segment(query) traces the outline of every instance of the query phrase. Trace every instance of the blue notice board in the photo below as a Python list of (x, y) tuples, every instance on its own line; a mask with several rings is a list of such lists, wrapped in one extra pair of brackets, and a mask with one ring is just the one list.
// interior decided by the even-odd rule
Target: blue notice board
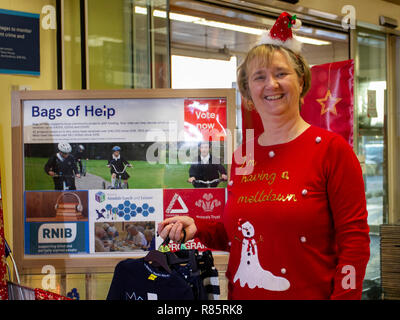
[(40, 75), (40, 55), (39, 28), (40, 14), (29, 13), (23, 12), (0, 9), (0, 73), (14, 74), (33, 75), (37, 76)]

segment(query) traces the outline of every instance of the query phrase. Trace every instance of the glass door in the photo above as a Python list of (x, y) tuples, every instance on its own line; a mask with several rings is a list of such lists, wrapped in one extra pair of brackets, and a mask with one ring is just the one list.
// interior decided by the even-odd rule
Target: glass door
[(136, 88), (170, 88), (169, 20), (167, 15), (168, 7), (168, 0), (83, 0), (63, 1), (63, 17), (64, 25), (63, 32), (64, 70), (64, 89), (113, 89)]
[[(171, 66), (172, 88), (196, 88), (203, 87), (236, 88), (236, 75), (237, 67), (241, 64), (249, 49), (256, 45), (267, 28), (271, 28), (275, 22), (276, 17), (253, 13), (205, 3), (198, 1), (188, 1), (170, 0), (171, 50)], [(309, 65), (316, 65), (349, 59), (349, 34), (341, 31), (312, 26), (303, 21), (303, 25), (296, 34), (303, 43), (303, 53)], [(241, 136), (241, 116), (240, 95), (238, 94), (236, 114), (238, 137), (238, 143), (240, 143)]]
[[(378, 292), (380, 287), (380, 244), (379, 225), (387, 222), (387, 160), (386, 111), (387, 78), (386, 69), (386, 35), (369, 31), (360, 30), (357, 32), (358, 54), (356, 60), (355, 99), (358, 126), (357, 147), (359, 155), (363, 155), (365, 160), (364, 176), (371, 243), (370, 247), (371, 255), (367, 268), (364, 286), (364, 292)], [(365, 298), (379, 299), (379, 294)]]

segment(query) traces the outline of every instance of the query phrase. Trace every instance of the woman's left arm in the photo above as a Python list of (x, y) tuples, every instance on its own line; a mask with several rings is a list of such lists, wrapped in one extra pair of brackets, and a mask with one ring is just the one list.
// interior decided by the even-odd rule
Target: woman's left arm
[(370, 247), (369, 228), (367, 219), (368, 215), (366, 207), (366, 203), (364, 183), (360, 164), (355, 154), (352, 149), (345, 140), (339, 136), (332, 139), (329, 149), (327, 163), (327, 178), (328, 176), (327, 188), (329, 203), (333, 217), (338, 258), (337, 261), (336, 272), (334, 280), (334, 286), (331, 299), (361, 299), (363, 281), (367, 264), (370, 256)]

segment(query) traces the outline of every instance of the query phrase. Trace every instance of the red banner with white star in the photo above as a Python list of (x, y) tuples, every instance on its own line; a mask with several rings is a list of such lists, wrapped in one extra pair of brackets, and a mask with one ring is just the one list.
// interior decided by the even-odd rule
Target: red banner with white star
[[(305, 121), (311, 124), (342, 135), (351, 146), (353, 145), (353, 113), (354, 109), (353, 102), (354, 64), (353, 60), (347, 60), (345, 61), (335, 62), (326, 64), (313, 66), (311, 69), (312, 81), (310, 90), (304, 98), (304, 103), (301, 109), (301, 115)], [(242, 119), (243, 141), (246, 139), (246, 129), (254, 129), (254, 136), (257, 136), (263, 132), (263, 128), (261, 120), (257, 112), (253, 109), (246, 108), (246, 101), (242, 98)]]
[(353, 99), (354, 67), (353, 59), (344, 61), (336, 62), (311, 67), (312, 80), (311, 88), (304, 99), (304, 103), (301, 109), (301, 114), (304, 120), (311, 124), (342, 135), (351, 146), (353, 145), (353, 110), (354, 112)]

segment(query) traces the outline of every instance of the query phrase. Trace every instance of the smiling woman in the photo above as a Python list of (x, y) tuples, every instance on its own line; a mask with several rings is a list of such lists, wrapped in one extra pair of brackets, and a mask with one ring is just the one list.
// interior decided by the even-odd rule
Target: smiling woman
[[(159, 224), (158, 231), (161, 237), (180, 242), (184, 228), (187, 240), (197, 237), (210, 248), (230, 251), (227, 274), (229, 282), (228, 299), (360, 299), (365, 270), (369, 257), (369, 234), (364, 185), (360, 164), (352, 149), (340, 135), (308, 124), (300, 115), (301, 98), (306, 94), (310, 86), (310, 71), (297, 46), (292, 46), (291, 27), (296, 19), (287, 13), (282, 13), (266, 38), (276, 38), (252, 48), (238, 70), (238, 84), (241, 94), (258, 111), (265, 131), (251, 140), (247, 140), (234, 153), (223, 222), (213, 223), (182, 216), (170, 217)], [(240, 162), (242, 149), (253, 150), (251, 159), (246, 158), (246, 165)], [(266, 185), (267, 172), (269, 180)]]
[(281, 52), (274, 52), (271, 64), (268, 66), (258, 66), (256, 61), (250, 64), (249, 89), (254, 106), (261, 107), (257, 109), (260, 115), (266, 112), (273, 114), (277, 114), (277, 112), (285, 112), (287, 107), (293, 108), (292, 112), (298, 110), (298, 105), (300, 97), (299, 93), (302, 89), (304, 80), (296, 75), (295, 71), (290, 65), (287, 60)]
[[(247, 101), (247, 106), (256, 109), (260, 116), (264, 127), (264, 133), (260, 137), (260, 144), (265, 145), (276, 143), (283, 143), (295, 138), (310, 126), (300, 117), (300, 110), (301, 100), (309, 90), (311, 81), (310, 69), (302, 56), (284, 47), (268, 44), (261, 44), (250, 51), (243, 63), (239, 68), (238, 73), (238, 79), (239, 89), (242, 95)], [(280, 132), (278, 137), (272, 133), (277, 131), (273, 127), (283, 128), (284, 135)], [(277, 115), (281, 119), (277, 122)]]
[(244, 61), (238, 70), (238, 83), (239, 89), (243, 97), (249, 100), (251, 99), (249, 88), (249, 74), (251, 67), (250, 62), (252, 66), (267, 67), (273, 63), (276, 64), (277, 62), (275, 58), (276, 54), (283, 56), (281, 59), (282, 66), (276, 65), (276, 74), (288, 72), (291, 68), (302, 81), (303, 85), (301, 93), (301, 97), (304, 97), (310, 88), (311, 82), (311, 71), (305, 59), (302, 55), (299, 55), (288, 49), (279, 46), (271, 45), (259, 45), (250, 50)]

